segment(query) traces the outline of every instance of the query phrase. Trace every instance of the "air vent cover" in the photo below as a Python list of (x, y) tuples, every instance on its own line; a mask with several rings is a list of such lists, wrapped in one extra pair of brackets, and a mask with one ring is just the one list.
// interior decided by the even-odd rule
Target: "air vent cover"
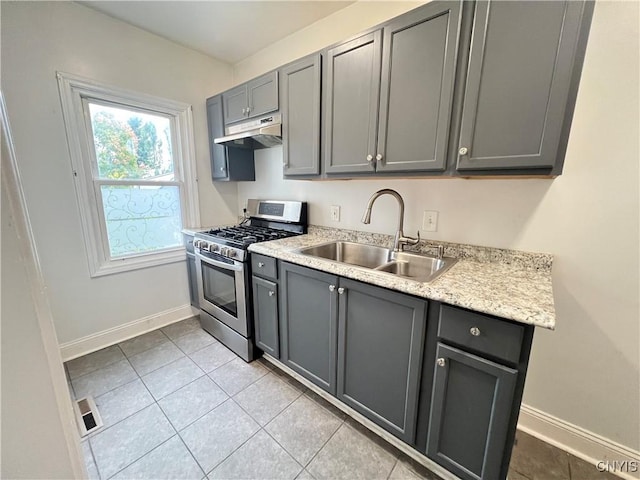
[(93, 397), (89, 396), (75, 401), (74, 404), (74, 408), (81, 436), (83, 437), (102, 427), (103, 423), (98, 411)]

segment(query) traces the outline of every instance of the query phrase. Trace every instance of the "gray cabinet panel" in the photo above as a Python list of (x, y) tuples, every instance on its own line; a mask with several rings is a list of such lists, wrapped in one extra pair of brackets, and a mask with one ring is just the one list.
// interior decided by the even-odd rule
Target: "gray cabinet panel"
[[(326, 80), (324, 153), (325, 173), (374, 172), (373, 156), (375, 158), (381, 60), (381, 31), (376, 31), (330, 49), (326, 55), (327, 76)], [(372, 160), (366, 160), (369, 154)]]
[(284, 175), (290, 176), (301, 175), (316, 175), (320, 173), (320, 114), (321, 84), (321, 54), (315, 54), (285, 67), (281, 71), (282, 92), (281, 99), (281, 110), (283, 126), (282, 132)]
[(210, 155), (212, 178), (213, 181), (250, 181), (255, 180), (254, 154), (252, 150), (240, 148), (236, 148), (215, 144), (214, 139), (224, 136), (223, 108), (224, 94), (209, 98), (206, 103), (207, 107), (207, 113)]
[(224, 103), (224, 124), (232, 123), (244, 119), (246, 116), (246, 111), (248, 104), (248, 94), (247, 85), (243, 84), (228, 91), (222, 94), (222, 96)]
[(338, 353), (338, 380), (337, 397), (347, 404), (406, 442), (410, 444), (414, 441), (416, 414), (426, 319), (426, 302), (407, 295), (341, 278), (340, 286), (343, 293), (339, 295), (340, 303)]
[(294, 370), (330, 393), (335, 394), (336, 386), (336, 354), (337, 332), (337, 293), (336, 289), (337, 277), (310, 269), (281, 262), (280, 267), (281, 306), (280, 313), (281, 361)]
[(503, 366), (449, 346), (439, 343), (437, 347), (435, 373), (427, 445), (427, 456), (462, 478), (469, 479), (495, 479), (500, 477), (501, 464), (509, 431), (509, 422), (513, 405), (516, 382), (518, 375), (517, 370)]
[(376, 164), (377, 171), (387, 171), (444, 170), (446, 165), (447, 145), (451, 115), (454, 77), (462, 10), (460, 2), (434, 2), (400, 17), (384, 27), (381, 95), (377, 153), (380, 159)]
[(468, 149), (457, 156), (457, 170), (473, 169), (552, 168), (557, 161), (559, 145), (565, 116), (571, 114), (573, 107), (568, 101), (584, 3), (572, 1), (522, 1), (514, 2), (482, 1), (476, 6), (459, 141), (458, 147)]
[(187, 253), (187, 266), (189, 285), (190, 301), (191, 305), (199, 309), (198, 283), (197, 276), (197, 270), (195, 258), (194, 254)]
[(248, 93), (248, 108), (247, 117), (256, 117), (273, 111), (278, 110), (278, 72), (274, 71), (269, 73), (248, 82), (246, 86)]
[(255, 330), (255, 341), (257, 346), (267, 353), (276, 358), (279, 358), (279, 338), (278, 315), (278, 286), (276, 283), (254, 276), (252, 277)]

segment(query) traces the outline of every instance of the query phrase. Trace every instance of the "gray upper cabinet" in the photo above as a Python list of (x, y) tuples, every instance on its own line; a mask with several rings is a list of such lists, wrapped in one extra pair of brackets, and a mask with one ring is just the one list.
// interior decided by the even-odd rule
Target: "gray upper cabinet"
[(321, 69), (321, 54), (315, 54), (282, 68), (280, 72), (281, 84), (281, 102), (284, 176), (306, 175), (316, 175), (320, 173), (320, 133)]
[(457, 160), (457, 169), (461, 171), (495, 169), (551, 169), (556, 167), (555, 173), (559, 173), (564, 155), (563, 136), (568, 136), (587, 33), (593, 7), (592, 2), (562, 1), (519, 1), (515, 2), (481, 1), (476, 4), (457, 152), (451, 152)]
[(323, 153), (325, 169), (325, 173), (340, 173), (373, 172), (375, 168), (374, 160), (376, 145), (382, 42), (382, 32), (378, 30), (329, 49), (326, 54), (326, 82)]
[(222, 96), (224, 103), (224, 124), (230, 124), (248, 118), (256, 117), (273, 111), (278, 110), (278, 71), (273, 71), (234, 88), (223, 93)]
[(412, 443), (414, 439), (419, 387), (426, 320), (426, 301), (381, 288), (341, 278), (339, 292), (338, 379), (337, 394), (338, 398), (407, 443)]
[(462, 11), (461, 2), (442, 2), (436, 1), (408, 13), (385, 25), (383, 32), (382, 76), (381, 87), (379, 124), (375, 157), (376, 171), (417, 171), (444, 170), (446, 166), (448, 137), (452, 109), (453, 89)]
[(223, 107), (223, 96), (218, 95), (207, 99), (206, 103), (207, 111), (208, 130), (212, 179), (214, 181), (250, 181), (255, 180), (255, 174), (254, 155), (252, 150), (247, 149), (228, 147), (214, 143), (214, 139), (224, 136)]
[(493, 362), (461, 350), (438, 343), (427, 446), (427, 455), (463, 479), (497, 479), (506, 477), (506, 471), (502, 471), (502, 461), (508, 441), (510, 428), (515, 429), (509, 422), (511, 412), (514, 407), (514, 396), (518, 374), (517, 370)]
[(338, 279), (336, 276), (291, 264), (281, 262), (279, 272), (281, 292), (280, 311), (280, 359), (288, 366), (323, 389), (335, 395), (336, 389), (336, 351), (337, 341), (338, 295), (336, 287)]

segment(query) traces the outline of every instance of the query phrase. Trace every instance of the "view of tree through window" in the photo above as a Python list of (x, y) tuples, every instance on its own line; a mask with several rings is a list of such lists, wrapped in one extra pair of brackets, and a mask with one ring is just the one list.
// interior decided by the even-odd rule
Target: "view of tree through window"
[(171, 124), (169, 118), (120, 107), (88, 102), (97, 167), (97, 185), (101, 196), (111, 258), (160, 250), (181, 245), (180, 231), (181, 227), (180, 189), (175, 179), (171, 143)]

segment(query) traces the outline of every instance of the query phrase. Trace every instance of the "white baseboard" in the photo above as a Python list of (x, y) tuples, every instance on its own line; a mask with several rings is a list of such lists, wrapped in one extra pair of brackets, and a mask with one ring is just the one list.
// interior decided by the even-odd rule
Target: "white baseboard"
[(167, 310), (135, 320), (131, 322), (69, 342), (60, 345), (60, 352), (64, 362), (87, 354), (145, 333), (165, 326), (194, 316), (200, 313), (190, 305), (184, 305), (176, 308)]
[(640, 478), (640, 453), (627, 447), (539, 410), (524, 404), (521, 407), (518, 424), (519, 429), (584, 460), (595, 465), (602, 461), (636, 462), (639, 472), (610, 472), (626, 479), (635, 480)]

